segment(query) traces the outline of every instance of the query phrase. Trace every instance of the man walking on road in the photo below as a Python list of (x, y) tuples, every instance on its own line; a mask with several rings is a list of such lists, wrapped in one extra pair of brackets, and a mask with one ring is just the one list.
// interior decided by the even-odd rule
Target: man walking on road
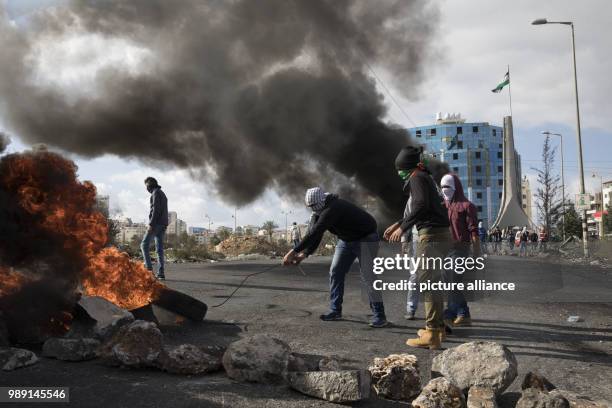
[(144, 236), (141, 245), (141, 249), (143, 256), (145, 267), (152, 272), (153, 269), (149, 251), (151, 240), (154, 238), (159, 267), (157, 277), (160, 280), (165, 280), (163, 243), (164, 235), (168, 225), (168, 215), (167, 198), (156, 179), (148, 176), (145, 180), (145, 185), (147, 190), (150, 194), (150, 211), (147, 231)]
[(298, 245), (301, 240), (301, 235), (299, 227), (296, 222), (293, 222), (291, 229), (291, 237), (292, 243), (294, 248)]
[[(409, 146), (402, 149), (396, 158), (395, 165), (399, 175), (404, 181), (404, 192), (411, 201), (409, 214), (401, 220), (385, 229), (384, 237), (391, 242), (399, 242), (402, 235), (416, 225), (419, 241), (417, 247), (417, 254), (426, 258), (446, 257), (450, 248), (451, 239), (447, 211), (444, 207), (443, 200), (438, 191), (435, 182), (421, 160), (421, 149)], [(414, 347), (427, 347), (431, 349), (439, 349), (444, 331), (443, 310), (443, 294), (438, 291), (423, 291), (423, 295), (425, 304), (426, 328), (418, 332), (418, 338), (406, 340), (407, 345)], [(442, 270), (434, 267), (422, 267), (416, 271), (419, 283), (438, 282), (442, 281)]]
[(330, 312), (320, 316), (321, 320), (328, 321), (340, 320), (342, 316), (342, 309), (345, 278), (356, 258), (359, 262), (361, 278), (369, 297), (370, 307), (374, 315), (370, 323), (371, 327), (378, 328), (388, 326), (381, 293), (373, 288), (374, 279), (373, 264), (379, 248), (379, 240), (376, 221), (369, 213), (352, 203), (342, 199), (335, 194), (325, 193), (319, 186), (306, 191), (305, 203), (313, 212), (312, 222), (308, 232), (298, 244), (284, 256), (283, 263), (284, 265), (298, 264), (309, 255), (315, 252), (321, 241), (324, 233), (328, 231), (339, 237), (330, 269)]

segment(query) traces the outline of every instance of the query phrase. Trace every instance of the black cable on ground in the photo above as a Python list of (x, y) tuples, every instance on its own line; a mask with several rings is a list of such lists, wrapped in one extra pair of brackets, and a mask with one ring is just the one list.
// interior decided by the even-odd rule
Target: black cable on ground
[(267, 269), (246, 275), (240, 283), (228, 297), (220, 303), (216, 305), (210, 306), (211, 308), (215, 308), (219, 307), (223, 305), (231, 299), (234, 295), (244, 284), (250, 277), (268, 272), (278, 267), (282, 266), (281, 264), (277, 264), (266, 268)]

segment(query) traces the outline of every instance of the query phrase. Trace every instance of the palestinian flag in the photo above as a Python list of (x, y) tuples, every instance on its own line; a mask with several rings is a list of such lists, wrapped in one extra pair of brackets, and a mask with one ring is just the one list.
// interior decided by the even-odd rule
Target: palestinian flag
[(492, 90), (493, 93), (499, 93), (504, 87), (510, 83), (509, 70), (505, 75), (503, 80), (493, 89)]

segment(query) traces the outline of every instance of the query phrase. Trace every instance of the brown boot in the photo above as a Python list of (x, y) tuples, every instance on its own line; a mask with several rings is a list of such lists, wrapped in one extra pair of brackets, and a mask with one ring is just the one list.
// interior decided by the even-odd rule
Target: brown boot
[(441, 329), (434, 329), (426, 328), (420, 333), (418, 338), (414, 339), (409, 339), (405, 342), (408, 346), (415, 347), (429, 348), (430, 350), (439, 349), (441, 345)]
[[(447, 336), (445, 330), (440, 330), (440, 338), (441, 342), (445, 341)], [(420, 329), (416, 332), (419, 337), (423, 336), (423, 335), (427, 329)]]
[(471, 326), (472, 324), (471, 318), (469, 317), (458, 316), (453, 322), (453, 326), (457, 327), (466, 326)]

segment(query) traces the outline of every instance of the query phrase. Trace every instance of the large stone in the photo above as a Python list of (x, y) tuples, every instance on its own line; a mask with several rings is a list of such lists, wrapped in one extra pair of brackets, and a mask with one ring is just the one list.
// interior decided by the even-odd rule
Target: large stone
[(50, 338), (43, 344), (42, 353), (43, 356), (65, 361), (82, 361), (92, 359), (96, 357), (96, 351), (100, 344), (98, 340), (90, 338), (81, 338), (77, 339), (67, 338)]
[(523, 391), (521, 397), (516, 404), (516, 408), (569, 408), (570, 406), (568, 401), (566, 398), (559, 394), (544, 392), (536, 388), (528, 388)]
[(100, 348), (99, 354), (101, 359), (108, 364), (130, 367), (150, 367), (155, 365), (163, 349), (163, 341), (161, 332), (154, 323), (140, 320), (136, 320), (128, 325), (121, 327), (115, 335)]
[(258, 334), (240, 340), (230, 344), (223, 356), (222, 361), (223, 365), (228, 376), (233, 379), (240, 381), (258, 382), (265, 383), (275, 383), (282, 382), (288, 368), (288, 364), (290, 349), (288, 345), (280, 340), (264, 334)]
[(612, 407), (612, 403), (604, 401), (598, 400), (593, 399), (588, 396), (575, 393), (567, 390), (556, 389), (551, 391), (550, 390), (550, 395), (560, 395), (568, 401), (570, 408), (608, 408)]
[(123, 326), (129, 324), (135, 320), (133, 315), (129, 312), (121, 308), (101, 297), (96, 297), (84, 296), (79, 300), (78, 305), (84, 309), (91, 318), (95, 319), (96, 322), (93, 328), (95, 336), (103, 340), (109, 339)]
[(521, 385), (521, 389), (524, 390), (530, 388), (535, 388), (547, 392), (555, 389), (555, 386), (551, 383), (543, 376), (540, 374), (532, 372), (528, 372), (523, 380)]
[(496, 395), (500, 395), (513, 381), (517, 375), (517, 362), (515, 356), (507, 347), (495, 342), (476, 341), (462, 344), (456, 347), (448, 349), (435, 357), (432, 363), (432, 377), (444, 376), (465, 392), (472, 386), (478, 385), (492, 388)]
[(496, 397), (494, 392), (491, 388), (487, 387), (478, 386), (474, 386), (469, 389), (467, 400), (467, 408), (497, 408)]
[(5, 348), (0, 348), (0, 367), (5, 371), (11, 371), (20, 368), (32, 365), (38, 362), (38, 357), (32, 352), (28, 350), (18, 348), (9, 347)]
[(170, 373), (181, 374), (200, 374), (212, 372), (220, 370), (222, 366), (220, 357), (209, 354), (205, 352), (200, 348), (194, 345), (188, 344), (184, 344), (176, 347), (166, 347), (157, 360), (157, 364), (159, 368)]
[(464, 395), (460, 388), (451, 383), (448, 379), (442, 377), (432, 379), (422, 390), (416, 399), (412, 403), (413, 408), (465, 408), (466, 404)]
[(392, 354), (384, 358), (375, 358), (373, 363), (369, 368), (372, 378), (372, 386), (378, 396), (388, 399), (405, 401), (410, 400), (421, 392), (421, 385), (417, 357), (409, 354)]
[(314, 397), (337, 403), (357, 401), (369, 398), (371, 385), (369, 372), (365, 370), (345, 370), (343, 371), (321, 371), (299, 372), (291, 372), (287, 374), (287, 380), (290, 387), (304, 394)]

